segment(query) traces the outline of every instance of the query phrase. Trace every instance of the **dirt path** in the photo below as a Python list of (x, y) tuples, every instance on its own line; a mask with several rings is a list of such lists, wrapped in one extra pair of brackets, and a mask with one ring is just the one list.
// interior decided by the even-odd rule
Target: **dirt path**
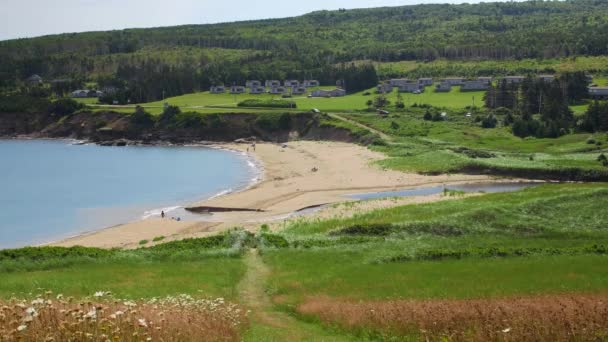
[(390, 136), (376, 129), (345, 117), (336, 113), (329, 113), (328, 115), (334, 118), (354, 125), (367, 130), (371, 131), (371, 132), (376, 134), (382, 138), (384, 140), (389, 142), (393, 140), (394, 139)]
[(270, 270), (264, 263), (257, 249), (252, 249), (245, 255), (244, 260), (247, 270), (245, 275), (238, 287), (241, 302), (251, 310), (250, 319), (251, 326), (242, 340), (246, 341), (347, 341), (351, 339), (333, 335), (317, 325), (300, 321), (288, 314), (275, 308), (270, 297), (266, 292), (266, 282), (270, 274)]

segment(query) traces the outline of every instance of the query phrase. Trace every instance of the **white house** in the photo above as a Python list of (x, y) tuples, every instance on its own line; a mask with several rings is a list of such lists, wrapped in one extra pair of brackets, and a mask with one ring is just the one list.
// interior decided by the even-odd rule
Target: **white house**
[(306, 87), (319, 87), (320, 85), (319, 81), (315, 80), (304, 80), (303, 82), (303, 86)]
[(265, 82), (265, 86), (269, 88), (277, 87), (281, 86), (281, 82), (277, 80), (266, 80)]
[(524, 76), (505, 76), (504, 79), (505, 80), (507, 84), (517, 84), (522, 82), (526, 79), (525, 78)]
[(215, 94), (222, 94), (226, 92), (226, 88), (223, 86), (212, 86), (210, 89), (210, 93)]
[(391, 79), (389, 82), (390, 85), (394, 87), (399, 87), (400, 85), (412, 83), (413, 82), (409, 79)]
[(299, 87), (292, 87), (291, 93), (295, 95), (301, 95), (306, 93), (307, 91), (306, 87), (301, 86)]
[(452, 85), (448, 82), (442, 81), (441, 83), (437, 84), (435, 88), (435, 92), (450, 92), (451, 90)]
[(380, 93), (384, 93), (389, 94), (387, 93), (392, 93), (393, 89), (393, 86), (389, 83), (382, 83), (384, 84), (379, 84), (376, 89), (376, 92), (380, 94)]
[(34, 74), (32, 75), (26, 79), (27, 82), (32, 85), (38, 85), (43, 83), (43, 81), (42, 77), (36, 74)]
[(475, 91), (486, 90), (489, 88), (489, 84), (484, 81), (476, 80), (469, 80), (471, 81), (466, 81), (462, 84), (461, 89), (461, 91)]
[(88, 96), (89, 90), (76, 90), (72, 92), (71, 95), (74, 98), (87, 98)]
[(588, 88), (589, 94), (591, 97), (596, 98), (608, 98), (608, 87), (604, 87), (606, 86), (602, 87), (590, 87)]
[(286, 92), (286, 88), (281, 86), (277, 86), (275, 87), (271, 87), (270, 92), (272, 94), (276, 94), (274, 95), (281, 94), (282, 94)]
[(538, 75), (538, 79), (539, 79), (545, 82), (553, 82), (551, 81), (555, 80), (555, 76), (553, 75)]
[(330, 91), (324, 90), (316, 90), (312, 92), (310, 96), (313, 97), (342, 97), (346, 95), (346, 91), (342, 89), (338, 88), (337, 89), (331, 90)]
[(291, 87), (299, 87), (300, 83), (298, 80), (285, 80), (284, 82), (284, 86), (288, 88)]
[(260, 81), (254, 80), (250, 80), (246, 81), (246, 87), (249, 88), (261, 87), (262, 83)]
[(445, 78), (441, 81), (444, 82), (448, 83), (452, 86), (462, 85), (464, 83), (465, 79), (464, 77), (447, 77), (449, 78)]
[(485, 83), (489, 85), (492, 83), (493, 79), (493, 77), (487, 77), (481, 76), (483, 77), (478, 77), (477, 80)]
[(231, 86), (230, 91), (231, 94), (242, 94), (246, 93), (246, 88), (242, 86)]
[(417, 82), (410, 82), (408, 83), (403, 83), (399, 85), (398, 86), (398, 91), (401, 92), (413, 93), (414, 92), (419, 91), (425, 87)]
[(433, 84), (433, 78), (419, 78), (418, 81), (419, 84), (426, 87), (427, 86), (432, 86)]
[(262, 94), (266, 92), (266, 88), (261, 86), (256, 86), (258, 87), (251, 87), (250, 90), (250, 94)]

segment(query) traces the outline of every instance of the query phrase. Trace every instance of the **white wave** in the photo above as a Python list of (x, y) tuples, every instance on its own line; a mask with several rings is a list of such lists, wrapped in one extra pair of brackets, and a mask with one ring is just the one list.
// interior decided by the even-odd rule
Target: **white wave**
[(216, 194), (212, 196), (207, 200), (209, 200), (226, 195), (233, 192), (233, 189), (231, 188), (226, 190), (221, 191)]
[(152, 217), (159, 216), (160, 216), (162, 211), (164, 211), (166, 215), (168, 213), (176, 210), (182, 208), (181, 206), (173, 206), (169, 207), (154, 209), (147, 211), (145, 211), (142, 217), (144, 220)]

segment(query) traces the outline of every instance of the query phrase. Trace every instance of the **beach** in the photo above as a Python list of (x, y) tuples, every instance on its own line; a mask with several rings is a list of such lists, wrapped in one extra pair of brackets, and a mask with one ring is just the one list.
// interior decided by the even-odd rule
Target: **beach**
[[(224, 144), (219, 147), (247, 153), (261, 169), (261, 176), (259, 181), (243, 191), (231, 193), (218, 197), (192, 204), (191, 207), (207, 207), (247, 209), (252, 211), (233, 211), (213, 213), (202, 217), (200, 221), (175, 221), (168, 218), (151, 218), (73, 237), (51, 244), (58, 246), (75, 246), (137, 248), (142, 240), (152, 241), (155, 237), (164, 236), (163, 241), (206, 236), (237, 227), (255, 231), (264, 223), (275, 227), (299, 210), (312, 207), (351, 201), (346, 195), (360, 193), (397, 190), (436, 185), (484, 181), (494, 178), (482, 175), (461, 175), (457, 174), (430, 176), (383, 169), (373, 162), (386, 158), (383, 154), (372, 151), (365, 147), (353, 144), (336, 142), (294, 141), (283, 145), (267, 143), (256, 144), (255, 152), (249, 144)], [(377, 201), (370, 209), (446, 199), (443, 195), (412, 197), (398, 201)], [(338, 209), (329, 207), (310, 215), (332, 215), (332, 210)]]

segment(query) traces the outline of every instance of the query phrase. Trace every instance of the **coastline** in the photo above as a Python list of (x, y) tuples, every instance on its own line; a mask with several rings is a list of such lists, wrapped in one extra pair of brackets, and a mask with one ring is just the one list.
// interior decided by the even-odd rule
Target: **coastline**
[[(241, 227), (254, 232), (263, 224), (282, 222), (291, 218), (293, 213), (304, 208), (353, 201), (344, 196), (364, 192), (391, 191), (416, 188), (434, 185), (479, 182), (494, 180), (498, 177), (479, 175), (449, 175), (429, 176), (382, 169), (373, 162), (386, 157), (380, 153), (374, 152), (362, 146), (346, 143), (332, 142), (294, 141), (281, 145), (269, 143), (258, 143), (255, 151), (247, 151), (249, 144), (227, 143), (201, 146), (228, 150), (241, 154), (250, 160), (258, 169), (257, 177), (248, 186), (223, 195), (198, 201), (190, 207), (248, 208), (256, 211), (230, 211), (210, 214), (200, 221), (176, 221), (168, 219), (152, 218), (136, 221), (82, 234), (47, 244), (54, 246), (83, 246), (109, 248), (138, 248), (142, 240), (152, 241), (156, 236), (164, 236), (163, 242), (174, 240), (207, 236), (236, 227)], [(437, 197), (418, 196), (408, 202), (442, 200)]]

